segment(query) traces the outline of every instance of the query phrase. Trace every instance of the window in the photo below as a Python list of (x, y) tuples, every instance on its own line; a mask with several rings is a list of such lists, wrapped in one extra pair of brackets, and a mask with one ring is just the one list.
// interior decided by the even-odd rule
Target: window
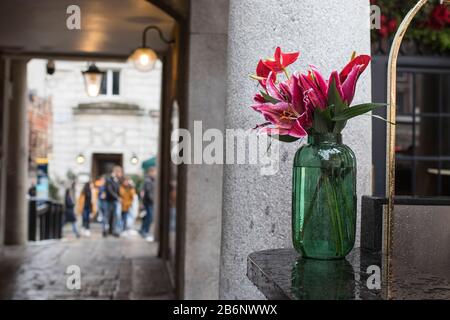
[(102, 80), (100, 92), (101, 95), (109, 95), (107, 96), (116, 95), (120, 95), (120, 71), (114, 70), (110, 70), (106, 71), (104, 76)]
[[(396, 139), (396, 194), (412, 196), (450, 196), (450, 90), (450, 59), (443, 57), (413, 56), (399, 57), (397, 86), (398, 92), (397, 100)], [(373, 123), (373, 147), (374, 183), (375, 195), (380, 196), (385, 195), (386, 137), (386, 127), (384, 123), (375, 119)], [(373, 101), (386, 101), (386, 82), (387, 56), (374, 56), (372, 69), (373, 83)], [(386, 118), (386, 109), (379, 108), (375, 113)]]
[(398, 85), (399, 91), (398, 102), (397, 125), (396, 165), (397, 179), (397, 194), (428, 196), (450, 196), (450, 141), (449, 137), (450, 123), (450, 107), (448, 89), (450, 82), (450, 76), (449, 71), (444, 69), (436, 70), (414, 70), (402, 69), (403, 72), (399, 72)]

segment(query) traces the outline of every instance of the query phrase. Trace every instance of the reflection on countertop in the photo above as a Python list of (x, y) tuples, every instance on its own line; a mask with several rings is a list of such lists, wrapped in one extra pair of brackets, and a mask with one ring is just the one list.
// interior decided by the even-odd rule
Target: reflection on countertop
[(385, 299), (389, 289), (389, 296), (393, 299), (450, 299), (450, 283), (444, 278), (419, 271), (405, 264), (399, 259), (394, 259), (392, 278), (389, 284), (379, 281), (383, 274), (381, 269), (382, 263), (381, 255), (356, 248), (343, 260), (331, 260), (327, 261), (301, 258), (294, 249), (276, 249), (257, 252), (249, 254), (247, 276), (266, 297), (271, 300), (287, 299), (292, 300), (373, 300)]

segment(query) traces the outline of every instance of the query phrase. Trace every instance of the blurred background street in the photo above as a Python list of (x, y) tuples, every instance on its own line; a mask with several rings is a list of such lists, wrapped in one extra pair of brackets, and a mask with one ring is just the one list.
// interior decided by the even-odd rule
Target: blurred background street
[[(61, 241), (55, 240), (50, 240), (24, 246), (10, 246), (0, 247), (0, 299), (151, 299), (173, 299), (169, 276), (164, 266), (164, 262), (156, 257), (157, 243), (145, 241), (138, 235), (116, 238), (111, 237), (98, 241), (102, 238), (100, 225), (93, 223), (91, 237), (87, 238), (75, 239), (69, 230), (64, 230), (69, 236)], [(65, 274), (68, 265), (78, 265), (81, 269), (81, 290), (67, 290), (66, 281), (69, 275)]]

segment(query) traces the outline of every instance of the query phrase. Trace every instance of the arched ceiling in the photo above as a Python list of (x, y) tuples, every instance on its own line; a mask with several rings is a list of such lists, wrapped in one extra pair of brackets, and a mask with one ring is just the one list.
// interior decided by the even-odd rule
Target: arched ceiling
[[(75, 55), (128, 56), (136, 47), (141, 46), (142, 30), (149, 24), (160, 26), (166, 38), (172, 38), (172, 33), (175, 23), (174, 19), (156, 6), (145, 0), (38, 0), (15, 0), (13, 1), (0, 1), (0, 52), (4, 52), (24, 54), (35, 53), (44, 55), (46, 54)], [(81, 30), (69, 30), (66, 26), (66, 21), (69, 16), (66, 12), (68, 5), (77, 4), (81, 10)], [(161, 53), (167, 49), (167, 45), (162, 42), (156, 32), (148, 32), (147, 44)]]

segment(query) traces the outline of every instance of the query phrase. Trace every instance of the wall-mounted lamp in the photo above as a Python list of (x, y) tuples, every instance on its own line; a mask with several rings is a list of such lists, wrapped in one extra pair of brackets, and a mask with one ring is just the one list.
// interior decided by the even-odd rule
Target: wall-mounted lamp
[(86, 92), (89, 97), (96, 97), (99, 95), (101, 87), (102, 80), (104, 75), (104, 72), (100, 71), (94, 63), (92, 63), (91, 65), (90, 63), (88, 70), (82, 72), (84, 79)]
[(80, 154), (77, 155), (76, 160), (77, 164), (81, 165), (82, 164), (85, 162), (85, 157), (84, 155), (80, 153)]
[(145, 28), (143, 32), (142, 41), (142, 47), (137, 48), (130, 56), (129, 59), (139, 71), (146, 72), (151, 71), (154, 67), (158, 57), (155, 51), (148, 47), (146, 43), (146, 35), (149, 30), (156, 30), (158, 33), (160, 38), (164, 43), (169, 44), (174, 43), (174, 40), (167, 40), (164, 36), (161, 29), (156, 26), (152, 25)]
[(133, 165), (137, 165), (139, 163), (139, 159), (136, 154), (135, 155), (134, 153), (130, 159), (131, 164)]
[(54, 74), (56, 69), (54, 60), (53, 59), (49, 59), (51, 60), (48, 60), (46, 66), (46, 70), (47, 74), (52, 75)]

